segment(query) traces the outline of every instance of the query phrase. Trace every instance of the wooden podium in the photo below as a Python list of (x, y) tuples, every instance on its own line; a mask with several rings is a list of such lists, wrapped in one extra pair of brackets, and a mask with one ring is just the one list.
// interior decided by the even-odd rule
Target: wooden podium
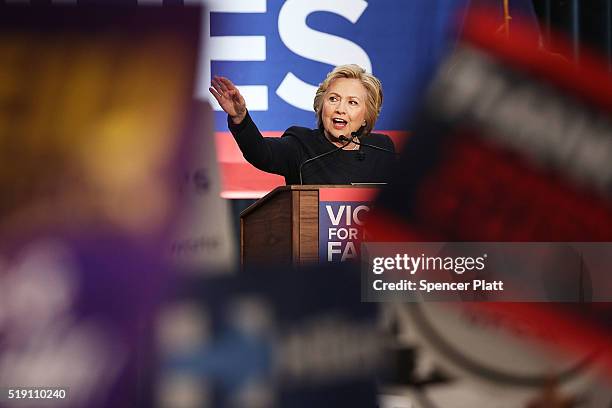
[(292, 185), (279, 187), (275, 189), (246, 209), (240, 214), (241, 220), (241, 263), (243, 267), (250, 267), (256, 265), (273, 264), (277, 266), (297, 266), (319, 261), (319, 217), (320, 191), (329, 191), (333, 189), (338, 192), (337, 196), (342, 200), (345, 196), (349, 201), (358, 191), (362, 197), (364, 193), (373, 195), (378, 189), (346, 185)]

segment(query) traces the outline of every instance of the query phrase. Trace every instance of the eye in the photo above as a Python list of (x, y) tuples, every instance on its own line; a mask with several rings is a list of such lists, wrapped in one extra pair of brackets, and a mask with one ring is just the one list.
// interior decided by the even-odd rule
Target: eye
[(330, 102), (335, 102), (339, 99), (335, 96), (330, 96), (329, 99)]
[(354, 100), (353, 100), (349, 101), (350, 106), (351, 105), (355, 105), (354, 106), (358, 105), (358, 102)]

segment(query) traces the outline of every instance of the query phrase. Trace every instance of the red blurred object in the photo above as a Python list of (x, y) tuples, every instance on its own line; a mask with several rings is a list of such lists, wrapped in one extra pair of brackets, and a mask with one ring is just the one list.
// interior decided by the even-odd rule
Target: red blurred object
[[(378, 206), (369, 219), (368, 236), (374, 242), (480, 241), (501, 242), (594, 242), (612, 242), (612, 203), (608, 192), (570, 176), (578, 161), (588, 161), (586, 155), (579, 157), (575, 151), (554, 156), (561, 147), (547, 142), (553, 138), (543, 138), (535, 154), (533, 147), (509, 142), (509, 137), (491, 137), (496, 117), (481, 118), (469, 112), (460, 118), (446, 118), (442, 106), (455, 96), (443, 91), (446, 84), (451, 92), (479, 89), (452, 77), (454, 73), (441, 72), (438, 85), (438, 98), (429, 100), (421, 121), (405, 151), (397, 179), (381, 196)], [(577, 114), (587, 113), (594, 123), (609, 126), (612, 109), (612, 82), (603, 59), (587, 52), (581, 55), (581, 65), (577, 66), (541, 49), (534, 39), (536, 31), (534, 27), (513, 23), (511, 38), (495, 34), (500, 22), (487, 9), (470, 12), (456, 57), (462, 49), (470, 51), (458, 58), (474, 56), (481, 59), (492, 72), (493, 79), (518, 84), (524, 89), (530, 88), (545, 102), (552, 101), (569, 110), (564, 118), (571, 118), (572, 109), (581, 109)], [(600, 350), (598, 358), (612, 377), (612, 356), (608, 350), (612, 339), (612, 303), (584, 304), (508, 303), (463, 303), (459, 305), (498, 317), (509, 325), (525, 323), (539, 329), (531, 334), (533, 338), (570, 353)], [(488, 104), (505, 103), (506, 125), (519, 127), (523, 122), (524, 105), (512, 111), (502, 95), (501, 102), (492, 98)], [(611, 135), (585, 132), (579, 140), (584, 144), (593, 142), (588, 151), (594, 155), (601, 153), (598, 137), (606, 137), (601, 145), (605, 148)], [(568, 43), (556, 36), (554, 49), (572, 51)], [(442, 67), (451, 71), (458, 65), (448, 64)], [(506, 127), (500, 130), (511, 134), (513, 129)], [(474, 75), (473, 81), (485, 79)], [(517, 105), (521, 100), (513, 94)], [(506, 120), (514, 114), (515, 121)], [(562, 332), (562, 342), (556, 341)]]

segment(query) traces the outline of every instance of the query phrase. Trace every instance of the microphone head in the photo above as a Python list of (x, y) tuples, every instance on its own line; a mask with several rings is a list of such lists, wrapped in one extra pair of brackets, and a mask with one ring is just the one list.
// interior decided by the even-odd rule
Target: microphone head
[(362, 134), (365, 129), (366, 125), (362, 125), (357, 131), (351, 133), (351, 136), (359, 138)]

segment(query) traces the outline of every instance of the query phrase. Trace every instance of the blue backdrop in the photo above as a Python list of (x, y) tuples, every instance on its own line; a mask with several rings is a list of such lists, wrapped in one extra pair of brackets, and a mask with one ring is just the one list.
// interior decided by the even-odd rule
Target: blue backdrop
[[(418, 105), (420, 95), (440, 58), (453, 42), (457, 10), (469, 0), (414, 0), (403, 2), (392, 0), (379, 0), (367, 2), (359, 0), (320, 1), (270, 0), (265, 3), (265, 12), (251, 13), (227, 12), (210, 12), (210, 36), (265, 36), (265, 61), (209, 61), (212, 74), (229, 77), (238, 85), (264, 85), (268, 87), (268, 110), (250, 111), (262, 131), (281, 131), (292, 125), (315, 127), (314, 113), (293, 106), (278, 95), (276, 90), (289, 72), (310, 85), (317, 86), (335, 65), (354, 61), (355, 52), (362, 50), (371, 64), (372, 71), (383, 83), (385, 97), (383, 110), (376, 129), (401, 130), (406, 127), (406, 118)], [(216, 112), (216, 130), (227, 131), (224, 112)], [(283, 24), (285, 30), (293, 33), (290, 40), (283, 41), (279, 24)], [(314, 31), (326, 33), (336, 38), (317, 39)], [(207, 85), (200, 83), (199, 97), (207, 93)], [(344, 17), (350, 15), (358, 17), (354, 23)], [(282, 8), (302, 11), (280, 13)], [(199, 69), (206, 68), (206, 60)], [(311, 55), (305, 56), (307, 48)]]

